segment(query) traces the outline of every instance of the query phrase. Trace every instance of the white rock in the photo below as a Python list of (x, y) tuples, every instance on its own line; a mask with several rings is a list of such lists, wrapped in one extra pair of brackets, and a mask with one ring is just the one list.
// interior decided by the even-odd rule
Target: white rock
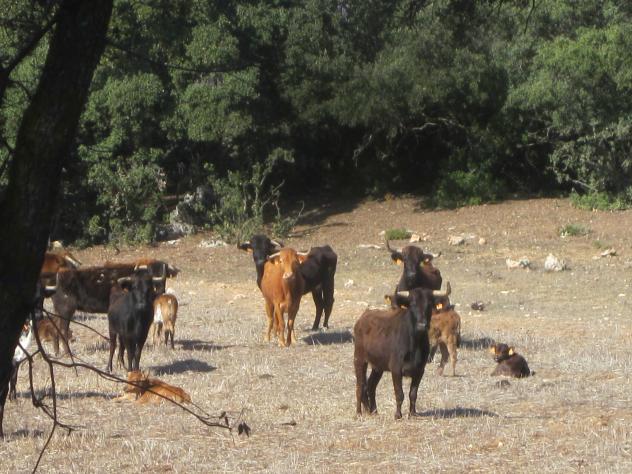
[(562, 271), (568, 268), (564, 260), (558, 258), (551, 254), (549, 254), (545, 260), (544, 267), (545, 271)]
[(355, 283), (351, 278), (344, 283), (344, 287), (346, 288), (350, 288), (354, 286)]
[(413, 233), (410, 238), (409, 242), (412, 243), (420, 242), (421, 241), (421, 237), (419, 234)]
[(450, 236), (448, 239), (449, 244), (454, 246), (461, 245), (465, 243), (465, 237), (464, 237), (461, 235), (457, 236)]
[(220, 239), (216, 239), (218, 240), (203, 240), (199, 243), (198, 247), (203, 248), (213, 248), (227, 245), (227, 243)]
[(479, 245), (485, 245), (487, 242), (485, 238), (481, 237), (478, 242)]
[(358, 248), (365, 249), (382, 249), (382, 246), (374, 244), (360, 244), (356, 247)]

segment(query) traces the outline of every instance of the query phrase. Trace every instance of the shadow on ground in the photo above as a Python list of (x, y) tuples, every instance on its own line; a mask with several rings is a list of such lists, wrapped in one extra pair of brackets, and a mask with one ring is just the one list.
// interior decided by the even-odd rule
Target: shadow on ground
[(451, 409), (435, 409), (422, 412), (420, 415), (425, 417), (442, 418), (459, 418), (482, 417), (498, 417), (496, 413), (475, 408), (456, 407)]
[(474, 339), (466, 339), (462, 338), (461, 341), (460, 348), (469, 349), (486, 349), (492, 346), (496, 342), (492, 338), (486, 337)]
[(346, 330), (332, 331), (321, 332), (312, 334), (307, 336), (301, 339), (307, 344), (310, 345), (322, 345), (339, 344), (348, 343), (353, 341), (353, 337), (351, 332), (347, 329)]
[(220, 350), (231, 347), (233, 346), (229, 345), (217, 345), (213, 343), (208, 341), (198, 340), (180, 340), (176, 341), (176, 345), (180, 345), (181, 350), (194, 351), (211, 351)]
[(216, 370), (216, 367), (212, 366), (205, 362), (195, 359), (185, 359), (187, 360), (175, 361), (169, 364), (158, 366), (153, 366), (149, 368), (158, 376), (163, 375), (180, 374), (186, 372), (194, 372), (207, 373)]

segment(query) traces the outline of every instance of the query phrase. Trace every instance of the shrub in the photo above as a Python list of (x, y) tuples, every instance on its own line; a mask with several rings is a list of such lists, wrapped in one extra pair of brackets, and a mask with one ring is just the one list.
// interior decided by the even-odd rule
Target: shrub
[(411, 233), (405, 229), (401, 228), (395, 228), (386, 230), (385, 235), (386, 240), (401, 240), (410, 239)]
[(588, 234), (592, 231), (590, 229), (580, 224), (568, 224), (559, 229), (559, 235), (564, 238), (570, 236), (574, 237), (579, 236), (583, 236)]
[(448, 172), (440, 178), (436, 187), (429, 200), (431, 205), (435, 207), (452, 208), (470, 205), (477, 205), (487, 202), (492, 202), (498, 200), (505, 192), (504, 184), (498, 178), (494, 178), (490, 173), (477, 171), (473, 172), (459, 171)]
[(629, 208), (632, 204), (632, 198), (624, 195), (613, 195), (603, 192), (595, 192), (587, 194), (580, 194), (576, 192), (572, 192), (570, 196), (570, 200), (573, 205), (581, 209), (609, 211), (616, 210), (621, 210)]
[(209, 182), (217, 198), (218, 204), (208, 211), (209, 224), (219, 233), (222, 238), (230, 242), (241, 241), (260, 231), (264, 228), (266, 214), (274, 208), (276, 213), (271, 222), (271, 229), (274, 235), (280, 237), (287, 236), (296, 223), (300, 216), (300, 212), (295, 216), (283, 216), (280, 209), (279, 202), (281, 195), (280, 189), (284, 183), (273, 185), (268, 182), (277, 161), (291, 161), (291, 156), (283, 150), (277, 148), (264, 163), (256, 163), (248, 170), (239, 170), (229, 171), (225, 177), (219, 177), (212, 165), (206, 166), (209, 173)]

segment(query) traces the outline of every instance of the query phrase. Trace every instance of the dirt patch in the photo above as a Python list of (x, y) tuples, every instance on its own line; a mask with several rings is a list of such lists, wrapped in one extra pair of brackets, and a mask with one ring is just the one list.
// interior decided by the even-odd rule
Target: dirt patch
[[(253, 432), (249, 438), (207, 428), (172, 406), (140, 406), (111, 403), (122, 387), (85, 372), (59, 371), (60, 413), (65, 422), (83, 427), (71, 435), (57, 434), (43, 462), (42, 472), (94, 472), (119, 471), (183, 472), (254, 471), (290, 472), (443, 471), (555, 471), (632, 471), (632, 415), (630, 369), (632, 365), (629, 274), (632, 258), (631, 212), (590, 212), (573, 209), (565, 199), (522, 200), (450, 211), (425, 212), (413, 198), (320, 206), (307, 213), (304, 224), (286, 244), (302, 249), (329, 242), (339, 255), (334, 310), (329, 331), (311, 332), (315, 305), (304, 297), (297, 319), (297, 344), (287, 350), (262, 341), (265, 322), (262, 298), (256, 286), (254, 266), (250, 256), (231, 247), (203, 248), (199, 243), (210, 236), (198, 235), (170, 244), (114, 252), (99, 248), (73, 252), (85, 265), (144, 256), (162, 257), (183, 270), (172, 283), (180, 302), (175, 350), (147, 347), (140, 364), (169, 383), (185, 388), (195, 403), (212, 413), (242, 411)], [(383, 295), (392, 291), (401, 271), (387, 256), (379, 231), (394, 228), (408, 228), (423, 237), (423, 248), (443, 255), (434, 262), (453, 287), (452, 299), (462, 318), (463, 340), (455, 377), (437, 377), (432, 364), (421, 382), (418, 407), (423, 417), (393, 421), (394, 399), (390, 377), (387, 373), (377, 389), (378, 416), (355, 418), (352, 327), (366, 306), (383, 306)], [(9, 441), (0, 444), (1, 472), (23, 472), (33, 465), (50, 425), (31, 405), (26, 393), (27, 379), (23, 370), (18, 383), (19, 401), (7, 404), (5, 428)], [(490, 374), (495, 365), (486, 349), (492, 341), (509, 342), (526, 358), (537, 376), (500, 385)], [(76, 326), (74, 350), (80, 358), (104, 368), (107, 357), (105, 344), (86, 330)], [(569, 271), (546, 274), (542, 267), (549, 252), (567, 261)], [(559, 229), (568, 224), (579, 224), (590, 231), (584, 236), (560, 238)], [(81, 320), (106, 334), (106, 317), (91, 315)], [(532, 269), (507, 269), (505, 259), (530, 259)], [(37, 364), (38, 388), (49, 388), (43, 365)], [(608, 246), (616, 249), (616, 256), (593, 259)], [(464, 236), (464, 245), (449, 245), (449, 236)], [(484, 302), (483, 312), (470, 309), (474, 301)]]

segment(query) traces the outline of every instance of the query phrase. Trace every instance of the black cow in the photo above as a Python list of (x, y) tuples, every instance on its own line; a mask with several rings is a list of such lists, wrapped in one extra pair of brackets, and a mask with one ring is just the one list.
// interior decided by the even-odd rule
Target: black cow
[[(396, 293), (393, 297), (398, 308), (386, 310), (366, 310), (354, 325), (354, 365), (356, 377), (356, 409), (359, 416), (362, 412), (362, 407), (371, 414), (377, 411), (376, 398), (376, 388), (384, 371), (391, 371), (396, 399), (395, 419), (401, 418), (401, 408), (404, 398), (402, 380), (404, 376), (411, 377), (409, 396), (410, 405), (409, 412), (411, 416), (417, 415), (416, 404), (418, 386), (423, 376), (429, 353), (429, 342), (428, 331), (430, 324), (432, 310), (435, 304), (435, 297), (445, 296), (446, 293), (418, 288), (410, 291)], [(368, 380), (366, 376), (368, 364), (371, 364), (372, 370)]]
[(406, 291), (418, 288), (424, 288), (434, 290), (440, 290), (442, 283), (442, 278), (439, 270), (432, 265), (433, 254), (425, 254), (421, 248), (414, 246), (406, 246), (400, 251), (394, 250), (390, 248), (388, 240), (386, 240), (386, 248), (391, 254), (391, 258), (395, 263), (404, 265), (404, 269), (399, 282), (396, 287), (396, 291)]
[(62, 270), (57, 273), (57, 290), (52, 299), (55, 311), (62, 319), (60, 326), (63, 337), (65, 352), (69, 351), (67, 340), (69, 324), (76, 310), (92, 313), (107, 313), (110, 302), (110, 292), (118, 279), (130, 276), (139, 270), (145, 270), (152, 278), (158, 294), (164, 293), (167, 276), (174, 274), (173, 268), (164, 262), (155, 260), (142, 265), (136, 263), (122, 264), (114, 264), (108, 263), (104, 266), (92, 267), (83, 267), (76, 269)]
[[(334, 279), (337, 263), (337, 255), (329, 245), (319, 247), (312, 247), (306, 255), (306, 259), (301, 265), (299, 269), (305, 283), (303, 295), (311, 291), (316, 309), (316, 314), (312, 329), (317, 331), (324, 311), (324, 319), (323, 326), (328, 328), (328, 322), (333, 308), (334, 298)], [(259, 234), (253, 236), (249, 241), (238, 244), (238, 248), (253, 254), (257, 275), (257, 284), (261, 289), (261, 280), (263, 276), (264, 266), (268, 256), (273, 254), (283, 247), (283, 243), (269, 239), (264, 235)], [(299, 251), (300, 256), (306, 254)]]
[(116, 285), (112, 288), (108, 313), (108, 319), (110, 343), (110, 351), (107, 371), (112, 372), (112, 362), (118, 339), (121, 345), (119, 356), (122, 360), (123, 352), (127, 352), (129, 371), (138, 370), (142, 350), (146, 340), (153, 317), (153, 304), (156, 295), (152, 278), (148, 272), (142, 271), (127, 277), (119, 278)]

